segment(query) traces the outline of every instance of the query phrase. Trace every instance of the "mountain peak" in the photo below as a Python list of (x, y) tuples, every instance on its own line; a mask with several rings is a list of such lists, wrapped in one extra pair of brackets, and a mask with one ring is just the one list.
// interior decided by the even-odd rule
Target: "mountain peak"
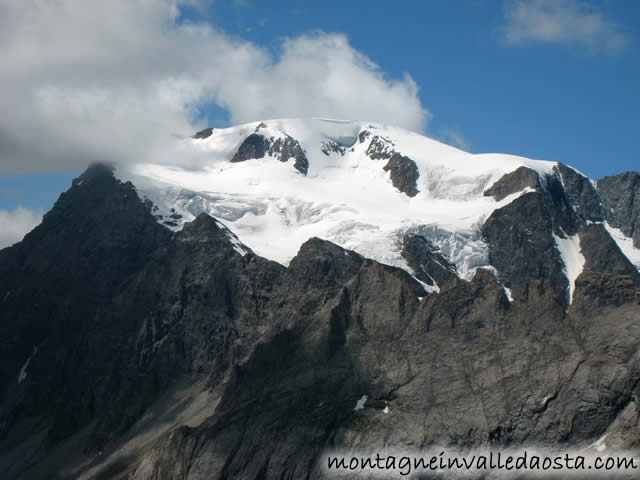
[[(309, 238), (318, 237), (388, 265), (402, 268), (424, 283), (427, 290), (436, 291), (451, 273), (470, 281), (479, 267), (498, 268), (497, 277), (509, 285), (508, 252), (500, 268), (491, 241), (514, 247), (521, 241), (495, 237), (495, 228), (482, 228), (487, 220), (502, 218), (498, 213), (529, 193), (539, 194), (520, 202), (548, 219), (538, 250), (527, 269), (540, 267), (542, 273), (530, 272), (531, 278), (553, 275), (556, 288), (575, 283), (559, 251), (547, 257), (554, 260), (554, 269), (543, 267), (542, 251), (549, 247), (556, 252), (556, 238), (573, 238), (587, 222), (614, 222), (610, 225), (631, 239), (640, 229), (635, 227), (636, 210), (624, 210), (624, 198), (615, 197), (613, 183), (634, 187), (627, 177), (595, 184), (575, 169), (555, 162), (534, 160), (510, 155), (468, 153), (414, 132), (374, 122), (312, 118), (263, 120), (224, 129), (208, 128), (183, 141), (186, 150), (195, 156), (189, 167), (146, 164), (116, 172), (119, 179), (132, 181), (141, 197), (152, 204), (157, 221), (176, 232), (202, 212), (223, 221), (256, 254), (287, 265)], [(629, 259), (640, 267), (640, 257), (633, 246), (617, 241)], [(444, 266), (441, 272), (431, 272), (440, 279), (439, 283), (420, 270), (423, 263), (435, 268), (436, 262)], [(618, 214), (605, 213), (609, 204), (617, 206)], [(424, 238), (424, 242), (404, 241), (411, 236)], [(411, 255), (404, 251), (406, 244), (413, 248)]]

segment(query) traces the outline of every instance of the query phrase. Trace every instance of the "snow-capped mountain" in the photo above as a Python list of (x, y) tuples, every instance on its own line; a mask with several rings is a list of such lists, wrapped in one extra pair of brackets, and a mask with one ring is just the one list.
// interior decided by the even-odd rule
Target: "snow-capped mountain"
[(151, 201), (154, 215), (167, 228), (177, 230), (203, 212), (221, 220), (249, 247), (257, 254), (285, 265), (294, 257), (303, 243), (311, 237), (320, 237), (383, 263), (408, 270), (431, 291), (441, 288), (434, 271), (424, 271), (424, 262), (412, 262), (406, 241), (411, 235), (426, 240), (430, 253), (439, 255), (439, 262), (465, 280), (470, 280), (479, 266), (494, 269), (506, 287), (513, 286), (497, 260), (492, 260), (488, 235), (482, 228), (491, 215), (526, 194), (538, 190), (554, 200), (552, 206), (564, 201), (577, 218), (568, 225), (554, 224), (551, 232), (571, 294), (575, 280), (581, 273), (585, 262), (575, 224), (602, 223), (629, 260), (640, 268), (640, 237), (636, 242), (624, 233), (625, 223), (610, 219), (613, 205), (604, 205), (609, 196), (599, 195), (597, 184), (575, 170), (555, 162), (533, 160), (517, 156), (498, 154), (471, 154), (419, 134), (402, 129), (374, 123), (320, 119), (281, 119), (252, 123), (224, 129), (205, 129), (185, 141), (184, 153), (198, 158), (197, 164), (184, 169), (178, 166), (143, 164), (116, 173), (121, 179), (132, 180), (141, 198)]
[(114, 176), (112, 167), (93, 164), (62, 194), (40, 224), (20, 242), (0, 251), (0, 478), (20, 480), (68, 479), (201, 480), (220, 478), (321, 480), (327, 451), (451, 445), (466, 448), (527, 448), (534, 445), (611, 453), (639, 445), (640, 351), (640, 274), (621, 249), (633, 259), (640, 241), (640, 174), (629, 172), (593, 182), (566, 165), (500, 155), (471, 155), (407, 131), (369, 124), (284, 120), (200, 132), (182, 143), (192, 169), (147, 164)]

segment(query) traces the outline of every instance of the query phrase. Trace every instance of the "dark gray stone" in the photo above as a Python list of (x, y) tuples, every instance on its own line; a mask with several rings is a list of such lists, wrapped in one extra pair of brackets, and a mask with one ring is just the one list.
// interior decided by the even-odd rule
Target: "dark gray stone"
[(308, 161), (304, 152), (298, 141), (288, 135), (284, 138), (275, 139), (271, 138), (268, 139), (259, 133), (253, 133), (244, 140), (231, 160), (232, 163), (242, 162), (251, 159), (263, 158), (268, 153), (282, 162), (286, 162), (293, 158), (295, 159), (294, 168), (306, 176), (309, 165)]
[[(390, 171), (390, 176), (394, 187), (411, 197), (418, 195), (417, 182), (419, 175), (418, 168), (414, 161), (408, 157), (394, 151), (393, 143), (386, 138), (375, 135), (371, 139), (369, 146), (367, 147), (366, 154), (373, 160), (378, 160), (383, 159), (388, 161), (383, 168), (386, 171)], [(370, 137), (369, 131), (362, 131), (359, 136), (360, 142)]]
[(541, 188), (537, 172), (527, 167), (519, 167), (518, 169), (506, 174), (499, 179), (489, 188), (484, 192), (484, 196), (493, 197), (497, 202), (511, 194), (519, 192), (528, 187), (534, 190), (541, 190)]
[(500, 280), (515, 293), (525, 288), (528, 282), (534, 279), (548, 279), (560, 298), (567, 291), (568, 283), (563, 271), (563, 265), (553, 237), (554, 225), (551, 202), (544, 193), (531, 192), (522, 195), (511, 203), (493, 212), (482, 227), (483, 236), (489, 247), (489, 263), (498, 269)]
[(403, 237), (403, 244), (402, 255), (413, 270), (417, 278), (428, 285), (441, 287), (448, 281), (450, 276), (456, 276), (456, 267), (446, 259), (434, 245), (422, 236), (410, 234)]
[(232, 163), (242, 162), (251, 159), (255, 159), (264, 158), (270, 146), (270, 141), (260, 134), (255, 133), (248, 136), (241, 144), (231, 160)]
[(328, 156), (332, 153), (337, 153), (344, 157), (346, 150), (344, 146), (333, 140), (328, 140), (322, 141), (321, 150), (324, 155)]
[(633, 238), (634, 246), (640, 249), (640, 175), (636, 172), (626, 172), (613, 176), (609, 176), (597, 181), (597, 189), (604, 207), (605, 218), (610, 225), (621, 230), (627, 236)]
[(207, 138), (212, 135), (213, 128), (209, 127), (195, 133), (192, 138), (197, 139), (203, 139)]
[[(373, 160), (385, 159), (384, 160), (390, 159), (395, 152), (392, 142), (386, 138), (375, 135), (371, 139), (370, 143), (366, 151), (367, 156), (368, 156)], [(359, 138), (367, 138), (371, 135), (369, 134), (363, 137), (362, 131)]]
[(416, 196), (419, 192), (417, 188), (417, 181), (419, 177), (419, 174), (417, 166), (413, 160), (408, 157), (395, 153), (394, 153), (383, 168), (386, 171), (390, 171), (390, 176), (393, 186), (410, 197)]
[(561, 177), (565, 193), (574, 210), (583, 220), (587, 220), (595, 222), (600, 222), (605, 219), (603, 209), (598, 193), (590, 180), (579, 173), (572, 168), (560, 163), (554, 169)]
[(299, 142), (287, 134), (284, 139), (280, 138), (274, 141), (272, 140), (268, 150), (270, 154), (277, 157), (282, 162), (286, 162), (293, 158), (295, 159), (294, 168), (306, 176), (308, 170), (309, 164), (308, 160)]
[(634, 282), (640, 281), (640, 274), (627, 258), (620, 250), (615, 242), (601, 224), (590, 224), (583, 227), (580, 232), (580, 242), (582, 253), (585, 258), (584, 270), (615, 275), (624, 275), (628, 276), (634, 280)]

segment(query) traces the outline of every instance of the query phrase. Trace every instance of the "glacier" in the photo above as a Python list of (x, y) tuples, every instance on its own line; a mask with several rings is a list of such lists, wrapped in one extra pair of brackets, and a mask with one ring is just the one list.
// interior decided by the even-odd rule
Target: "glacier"
[[(176, 159), (175, 165), (147, 163), (118, 168), (116, 174), (122, 181), (131, 180), (141, 198), (149, 203), (159, 222), (176, 231), (203, 212), (213, 216), (234, 232), (240, 241), (255, 253), (286, 266), (304, 242), (313, 236), (325, 239), (372, 259), (413, 272), (402, 255), (402, 240), (407, 233), (423, 235), (454, 264), (460, 277), (470, 281), (477, 268), (490, 266), (487, 246), (481, 237), (481, 227), (488, 215), (531, 190), (527, 187), (498, 201), (482, 193), (504, 175), (524, 166), (537, 172), (543, 188), (548, 175), (553, 175), (557, 163), (504, 154), (472, 154), (411, 131), (377, 123), (314, 118), (265, 120), (223, 129), (207, 129), (206, 134), (180, 140), (185, 158)], [(293, 137), (299, 143), (308, 161), (307, 175), (294, 168), (294, 158), (279, 158), (268, 152), (263, 157), (234, 163), (230, 161), (248, 135), (261, 134), (267, 141)], [(417, 165), (416, 195), (410, 196), (394, 186), (391, 172), (382, 168), (393, 151), (405, 156)], [(638, 267), (637, 252), (624, 237), (613, 235), (614, 239)], [(575, 277), (571, 268), (567, 275)]]

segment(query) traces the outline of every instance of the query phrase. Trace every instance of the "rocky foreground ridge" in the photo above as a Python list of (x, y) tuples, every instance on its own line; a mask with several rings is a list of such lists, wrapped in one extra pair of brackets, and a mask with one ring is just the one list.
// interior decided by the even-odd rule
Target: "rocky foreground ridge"
[[(562, 181), (541, 178), (525, 168), (501, 179), (483, 194), (499, 197), (529, 187), (526, 193), (493, 212), (481, 227), (493, 268), (479, 268), (469, 282), (458, 277), (455, 266), (421, 235), (404, 237), (403, 251), (415, 274), (374, 261), (316, 237), (305, 242), (287, 267), (258, 256), (219, 221), (203, 213), (175, 233), (157, 222), (151, 204), (141, 201), (132, 183), (118, 181), (108, 167), (94, 165), (78, 178), (39, 225), (19, 243), (0, 252), (0, 477), (9, 479), (82, 478), (157, 480), (323, 478), (317, 462), (325, 448), (349, 447), (510, 446), (528, 444), (587, 446), (604, 437), (605, 448), (637, 448), (640, 441), (638, 396), (640, 377), (640, 275), (599, 222), (609, 214), (602, 199), (616, 206), (618, 224), (636, 239), (639, 216), (633, 202), (638, 174), (625, 174), (598, 182), (599, 191), (567, 167), (559, 167)], [(585, 264), (574, 285), (568, 285), (566, 267), (552, 239), (578, 237)], [(439, 284), (439, 292), (428, 291), (429, 279)], [(366, 394), (364, 409), (353, 409)]]

